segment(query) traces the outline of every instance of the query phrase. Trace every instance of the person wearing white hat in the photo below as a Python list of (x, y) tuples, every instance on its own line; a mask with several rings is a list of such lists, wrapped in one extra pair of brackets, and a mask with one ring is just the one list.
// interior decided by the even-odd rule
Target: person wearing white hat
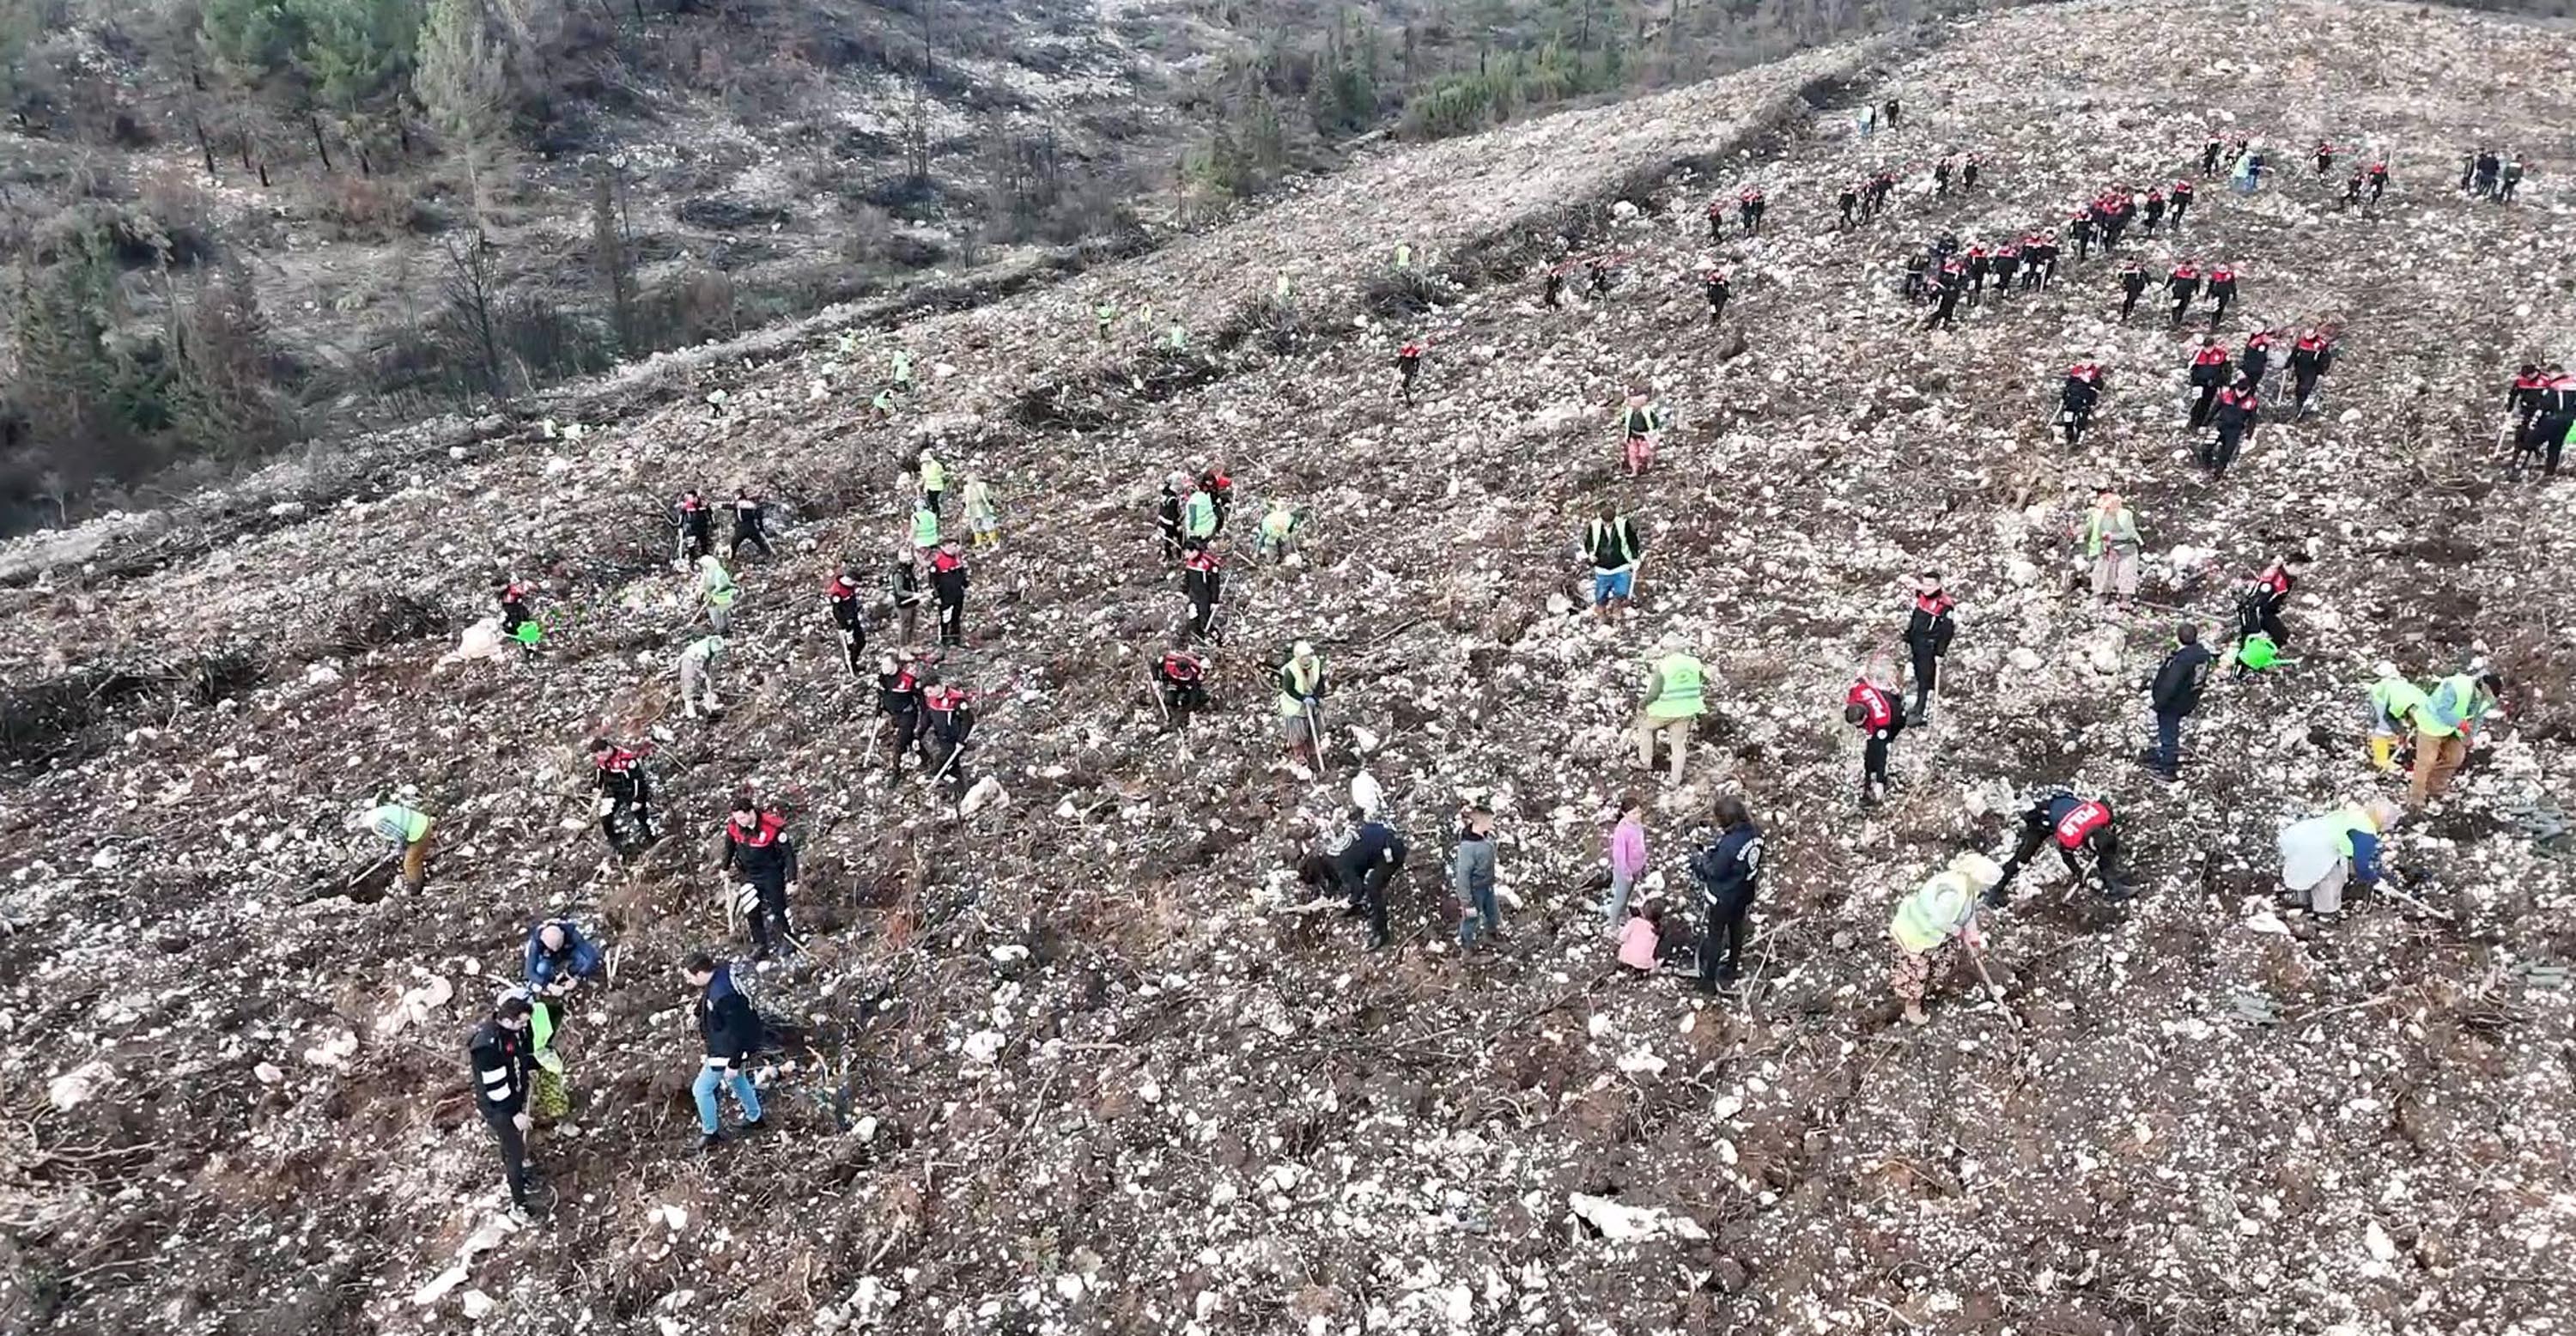
[(1932, 982), (1954, 964), (1961, 947), (1974, 959), (1983, 951), (1983, 940), (1976, 921), (1981, 895), (2003, 879), (2003, 869), (1985, 856), (1971, 852), (1959, 854), (1899, 903), (1890, 923), (1894, 948), (1890, 985), (1902, 1005), (1905, 1022), (1919, 1026), (1929, 1022), (1922, 1004)]

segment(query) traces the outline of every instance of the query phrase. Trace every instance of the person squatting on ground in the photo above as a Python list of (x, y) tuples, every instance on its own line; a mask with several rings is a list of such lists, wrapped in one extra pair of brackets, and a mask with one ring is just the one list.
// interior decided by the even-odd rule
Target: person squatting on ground
[(2078, 854), (2090, 853), (2101, 880), (2103, 897), (2114, 902), (2131, 898), (2135, 889), (2118, 874), (2121, 843), (2112, 809), (2106, 798), (2083, 798), (2063, 788), (2043, 793), (2024, 811), (2017, 845), (2003, 865), (1995, 883), (1984, 893), (1984, 903), (1997, 909), (2007, 905), (2009, 886), (2020, 869), (2028, 864), (2044, 843), (2054, 842), (2072, 882), (2081, 886), (2088, 877)]
[(1881, 664), (1874, 662), (1866, 668), (1846, 694), (1844, 720), (1858, 729), (1863, 737), (1863, 759), (1860, 803), (1864, 808), (1877, 806), (1893, 786), (1888, 770), (1892, 745), (1907, 723), (1894, 688)]
[(2134, 601), (2139, 583), (2139, 561), (2142, 545), (2134, 514), (2125, 508), (2116, 492), (2105, 487), (2097, 493), (2097, 501), (2080, 526), (2084, 554), (2091, 564), (2091, 587), (2096, 599), (2103, 602), (2117, 601), (2125, 607)]
[(1496, 862), (1492, 812), (1479, 804), (1462, 812), (1459, 835), (1449, 865), (1451, 888), (1461, 907), (1457, 941), (1462, 950), (1473, 948), (1479, 936), (1500, 937), (1501, 921), (1495, 896)]
[(1697, 978), (1700, 991), (1711, 992), (1734, 983), (1739, 974), (1741, 951), (1749, 935), (1749, 913), (1758, 895), (1763, 839), (1742, 800), (1730, 796), (1718, 799), (1712, 814), (1722, 833), (1710, 848), (1693, 858), (1690, 869), (1703, 897), (1706, 926), (1700, 942)]
[(1653, 769), (1656, 738), (1662, 736), (1669, 754), (1669, 779), (1677, 784), (1683, 776), (1691, 735), (1697, 719), (1704, 713), (1704, 665), (1686, 650), (1686, 643), (1679, 635), (1667, 635), (1661, 642), (1659, 657), (1652, 663), (1641, 708), (1632, 726), (1640, 769)]
[(528, 1032), (533, 1005), (526, 997), (511, 995), (500, 1000), (490, 1015), (471, 1034), (466, 1048), (474, 1078), (476, 1107), (496, 1138), (513, 1207), (523, 1213), (530, 1204), (531, 1170), (525, 1141), (533, 1123), (527, 1105), (535, 1065), (534, 1048)]
[(651, 819), (652, 783), (642, 754), (619, 747), (604, 737), (593, 737), (587, 749), (595, 770), (596, 812), (602, 833), (614, 853), (624, 856), (651, 845), (658, 837)]
[(2182, 721), (2197, 709), (2213, 655), (2199, 643), (2197, 626), (2188, 620), (2174, 627), (2175, 646), (2160, 665), (2150, 687), (2150, 708), (2154, 723), (2155, 741), (2140, 758), (2151, 772), (2167, 781), (2179, 778)]
[(788, 907), (798, 885), (797, 845), (787, 833), (783, 816), (764, 810), (747, 795), (737, 799), (725, 827), (720, 870), (734, 874), (742, 885), (733, 898), (734, 907), (747, 922), (755, 945), (755, 959), (767, 959), (775, 946), (793, 949), (795, 942), (789, 923)]
[(684, 718), (695, 719), (703, 712), (712, 718), (721, 708), (714, 685), (713, 674), (727, 646), (721, 635), (708, 635), (691, 642), (680, 651), (677, 661), (681, 700)]
[(860, 600), (862, 590), (855, 565), (843, 565), (826, 586), (827, 609), (842, 645), (847, 666), (854, 679), (864, 679), (863, 661), (866, 645), (863, 611)]
[(700, 1151), (710, 1150), (722, 1141), (719, 1093), (730, 1088), (744, 1116), (739, 1132), (749, 1135), (766, 1127), (757, 1088), (746, 1069), (761, 1045), (762, 1023), (746, 997), (733, 983), (730, 964), (720, 964), (704, 953), (696, 953), (683, 964), (684, 978), (699, 991), (693, 1009), (702, 1036), (703, 1060), (691, 1089), (701, 1128)]
[(1938, 667), (1950, 644), (1956, 627), (1951, 613), (1957, 604), (1945, 591), (1939, 573), (1933, 572), (1918, 577), (1903, 639), (1908, 647), (1915, 697), (1907, 720), (1910, 725), (1922, 725), (1930, 719), (1932, 696), (1937, 688)]
[(567, 993), (579, 981), (596, 977), (605, 963), (602, 951), (582, 934), (576, 924), (568, 919), (547, 919), (532, 928), (523, 951), (523, 979), (531, 993)]
[(2301, 820), (2281, 829), (2276, 846), (2282, 859), (2283, 907), (2304, 909), (2323, 922), (2339, 918), (2345, 887), (2356, 882), (2366, 888), (2376, 886), (2381, 878), (2383, 838), (2402, 818), (2404, 809), (2391, 800), (2374, 799)]
[(1596, 620), (1607, 620), (1628, 607), (1634, 594), (1634, 580), (1642, 555), (1642, 542), (1629, 518), (1619, 513), (1613, 500), (1601, 500), (1594, 519), (1588, 521), (1580, 553), (1591, 560), (1593, 613)]
[[(2240, 648), (2236, 658), (2236, 673), (2240, 676), (2249, 669), (2264, 666), (2250, 662), (2253, 657), (2270, 658), (2270, 652), (2287, 648), (2289, 640), (2282, 614), (2287, 597), (2305, 568), (2302, 558), (2292, 555), (2275, 561), (2259, 574), (2238, 599), (2235, 638)], [(2242, 647), (2250, 645), (2259, 637), (2263, 641), (2265, 652), (2250, 655)]]
[(1371, 931), (1367, 949), (1375, 952), (1390, 943), (1387, 887), (1402, 867), (1408, 852), (1405, 842), (1390, 827), (1355, 809), (1350, 815), (1357, 827), (1349, 841), (1329, 861), (1337, 885), (1347, 897), (1346, 917), (1366, 917)]
[(1205, 682), (1208, 666), (1206, 660), (1192, 650), (1189, 635), (1176, 635), (1154, 667), (1154, 677), (1164, 714), (1173, 725), (1186, 727), (1191, 717), (1208, 705)]
[(2001, 868), (1980, 854), (1962, 853), (1900, 901), (1891, 921), (1891, 988), (1903, 1007), (1902, 1018), (1915, 1027), (1929, 1023), (1923, 1005), (1932, 984), (1955, 965), (1962, 949), (1974, 959), (1982, 953), (1985, 944), (1976, 919), (1982, 895), (2002, 878)]
[(1614, 935), (1621, 931), (1637, 881), (1644, 874), (1649, 857), (1643, 822), (1644, 805), (1642, 799), (1629, 794), (1620, 800), (1619, 816), (1608, 840), (1609, 885), (1603, 907), (1606, 926)]
[(1298, 513), (1285, 499), (1273, 498), (1265, 510), (1257, 528), (1256, 553), (1259, 558), (1272, 562), (1284, 562), (1295, 549), (1296, 532), (1300, 525)]
[(538, 654), (543, 628), (529, 609), (529, 602), (532, 592), (528, 586), (515, 579), (505, 579), (496, 586), (501, 616), (502, 636), (520, 643), (524, 657), (533, 658)]

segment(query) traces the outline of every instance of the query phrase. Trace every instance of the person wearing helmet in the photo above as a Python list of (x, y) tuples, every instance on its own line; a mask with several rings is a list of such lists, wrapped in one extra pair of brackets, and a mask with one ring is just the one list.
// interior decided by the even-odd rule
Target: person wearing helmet
[(2135, 890), (2117, 874), (2120, 842), (2112, 808), (2106, 799), (2080, 797), (2069, 789), (2059, 788), (2044, 792), (2024, 810), (2018, 844), (2001, 868), (1999, 877), (1983, 894), (1984, 904), (2000, 909), (2008, 903), (2007, 890), (2018, 871), (2029, 862), (2043, 844), (2053, 840), (2072, 880), (2080, 885), (2087, 877), (2078, 855), (2089, 851), (2101, 876), (2103, 897), (2114, 902), (2130, 898)]
[(1903, 1007), (1903, 1020), (1918, 1027), (1929, 1022), (1922, 1006), (1932, 984), (1955, 963), (1962, 949), (1973, 958), (1980, 957), (1985, 944), (1976, 919), (1981, 895), (2001, 880), (2002, 870), (1990, 860), (1976, 853), (1963, 853), (1899, 902), (1891, 921), (1891, 988)]

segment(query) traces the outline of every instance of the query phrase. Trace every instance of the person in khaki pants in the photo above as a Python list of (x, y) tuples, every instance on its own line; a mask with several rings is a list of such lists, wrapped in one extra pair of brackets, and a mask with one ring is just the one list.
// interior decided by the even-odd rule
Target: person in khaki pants
[(1632, 729), (1637, 746), (1640, 768), (1652, 769), (1657, 735), (1663, 736), (1670, 756), (1669, 776), (1676, 783), (1683, 775), (1691, 732), (1696, 719), (1704, 712), (1703, 685), (1706, 671), (1700, 661), (1686, 652), (1686, 642), (1676, 634), (1665, 637), (1660, 655), (1652, 664), (1642, 707)]
[(401, 848), (403, 852), (402, 877), (406, 889), (416, 891), (424, 885), (426, 860), (430, 850), (430, 834), (434, 822), (428, 814), (406, 806), (388, 802), (372, 808), (362, 820), (365, 828)]
[(2496, 710), (2503, 683), (2495, 673), (2475, 670), (2441, 679), (2412, 715), (2416, 733), (2416, 753), (2410, 780), (2410, 801), (2415, 808), (2444, 793), (2470, 753), (2470, 730), (2481, 718)]

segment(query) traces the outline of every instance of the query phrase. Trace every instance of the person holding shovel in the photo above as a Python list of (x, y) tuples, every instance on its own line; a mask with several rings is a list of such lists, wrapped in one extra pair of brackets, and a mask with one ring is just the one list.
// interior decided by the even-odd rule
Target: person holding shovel
[(396, 846), (401, 852), (401, 878), (406, 890), (419, 891), (425, 882), (425, 867), (430, 848), (430, 835), (435, 822), (429, 814), (411, 807), (387, 801), (371, 808), (362, 819), (365, 828)]
[(1932, 982), (1952, 968), (1963, 949), (1992, 994), (2000, 1001), (2001, 994), (1987, 975), (1982, 957), (1984, 942), (1976, 921), (1981, 896), (2003, 879), (2002, 869), (1984, 856), (1972, 852), (1960, 854), (1899, 903), (1891, 921), (1893, 949), (1890, 985), (1903, 1007), (1903, 1020), (1916, 1027), (1929, 1023), (1922, 1006)]
[(1310, 642), (1299, 641), (1293, 645), (1290, 656), (1276, 671), (1277, 705), (1286, 746), (1292, 755), (1302, 752), (1319, 768), (1321, 763), (1320, 702), (1326, 690), (1323, 661)]

